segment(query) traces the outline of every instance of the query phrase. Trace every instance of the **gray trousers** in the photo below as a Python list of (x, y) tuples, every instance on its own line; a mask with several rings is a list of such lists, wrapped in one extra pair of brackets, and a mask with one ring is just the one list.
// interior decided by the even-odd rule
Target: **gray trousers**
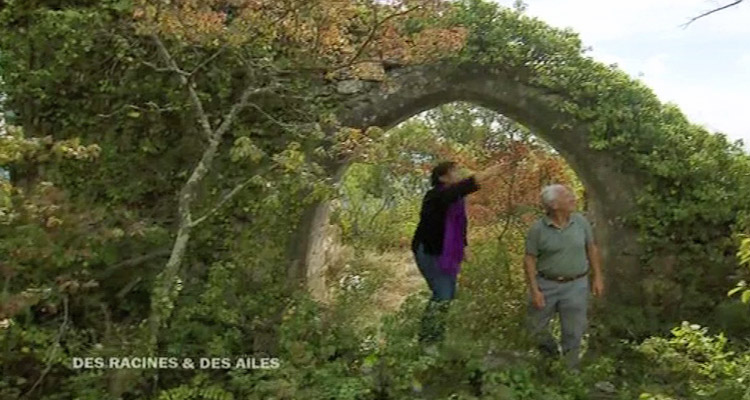
[(579, 363), (581, 342), (587, 326), (587, 312), (589, 292), (589, 277), (587, 276), (569, 282), (561, 283), (537, 276), (537, 283), (545, 298), (545, 307), (541, 310), (533, 306), (531, 295), (529, 294), (528, 322), (530, 331), (537, 345), (544, 355), (553, 356), (559, 355), (558, 345), (549, 330), (549, 322), (555, 314), (559, 314), (561, 327), (561, 345), (567, 367), (577, 368)]

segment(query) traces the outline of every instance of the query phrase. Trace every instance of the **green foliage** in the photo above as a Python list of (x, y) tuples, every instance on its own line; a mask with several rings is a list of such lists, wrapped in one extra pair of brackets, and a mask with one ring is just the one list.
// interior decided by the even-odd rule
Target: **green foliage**
[(334, 219), (341, 227), (344, 238), (347, 243), (355, 243), (385, 249), (404, 243), (409, 240), (416, 226), (418, 214), (419, 194), (415, 189), (423, 184), (422, 178), (417, 174), (397, 175), (388, 164), (373, 165), (365, 164), (352, 164), (341, 182), (341, 194)]
[(654, 362), (656, 367), (653, 372), (656, 377), (669, 378), (670, 382), (680, 383), (672, 389), (679, 395), (686, 395), (696, 399), (748, 399), (750, 395), (746, 382), (750, 377), (750, 352), (737, 353), (728, 349), (728, 342), (723, 334), (708, 336), (708, 329), (684, 321), (681, 326), (673, 329), (671, 338), (650, 338), (636, 348)]
[(207, 382), (210, 377), (203, 373), (198, 373), (193, 378), (189, 384), (181, 385), (177, 387), (162, 391), (157, 398), (159, 400), (210, 400), (234, 400), (235, 398), (231, 392), (224, 390), (221, 386)]
[[(460, 283), (460, 293), (470, 296), (470, 300), (459, 302), (456, 306), (456, 315), (472, 315), (472, 318), (460, 323), (462, 335), (467, 335), (466, 340), (475, 340), (479, 337), (491, 337), (495, 346), (510, 349), (527, 345), (515, 333), (523, 330), (526, 307), (527, 291), (520, 262), (518, 255), (510, 252), (507, 245), (490, 240), (471, 244), (472, 260), (464, 265)], [(506, 243), (521, 243), (523, 239), (523, 232), (513, 231), (506, 239)]]
[(294, 300), (284, 312), (279, 330), (279, 345), (278, 356), (282, 361), (281, 367), (263, 380), (255, 381), (256, 386), (248, 391), (254, 393), (253, 398), (281, 398), (285, 399), (305, 398), (357, 399), (370, 392), (368, 378), (359, 374), (358, 363), (360, 352), (360, 344), (357, 337), (352, 334), (356, 331), (344, 321), (340, 320), (335, 323), (327, 318), (330, 315), (309, 299), (299, 298)]
[(471, 28), (467, 44), (454, 61), (461, 62), (478, 62), (492, 67), (530, 86), (559, 95), (552, 106), (569, 116), (571, 127), (560, 127), (559, 135), (576, 126), (588, 129), (591, 149), (596, 150), (606, 149), (620, 155), (621, 169), (636, 176), (645, 189), (639, 194), (638, 211), (624, 219), (640, 231), (641, 244), (645, 251), (643, 262), (647, 265), (655, 255), (670, 254), (678, 257), (672, 273), (655, 265), (648, 270), (656, 278), (682, 288), (678, 306), (671, 308), (653, 296), (647, 299), (649, 306), (659, 310), (662, 320), (687, 317), (704, 318), (710, 315), (725, 290), (721, 286), (735, 266), (728, 254), (735, 250), (730, 238), (740, 216), (747, 213), (748, 175), (750, 171), (750, 159), (739, 143), (730, 143), (724, 134), (713, 134), (701, 127), (689, 123), (684, 115), (673, 105), (660, 103), (654, 93), (641, 82), (633, 80), (615, 66), (605, 66), (586, 56), (579, 37), (570, 31), (552, 28), (538, 20), (482, 0), (465, 0), (458, 3), (451, 16), (453, 23)]
[[(167, 43), (184, 70), (197, 72), (191, 78), (213, 125), (247, 84), (277, 83), (280, 95), (254, 98), (256, 108), (241, 113), (202, 192), (195, 216), (211, 208), (222, 195), (253, 175), (252, 184), (194, 233), (180, 275), (183, 290), (161, 340), (160, 356), (268, 354), (283, 360), (280, 369), (210, 373), (159, 372), (159, 392), (135, 378), (122, 389), (139, 398), (359, 399), (432, 397), (487, 398), (587, 398), (594, 381), (617, 378), (625, 367), (604, 356), (579, 375), (547, 380), (532, 364), (488, 366), (481, 363), (488, 348), (504, 349), (522, 347), (523, 287), (518, 268), (522, 233), (513, 225), (501, 244), (493, 239), (471, 243), (475, 259), (466, 266), (449, 328), (453, 342), (438, 356), (425, 355), (413, 340), (425, 300), (413, 295), (395, 315), (364, 325), (362, 312), (386, 280), (363, 261), (354, 264), (354, 273), (366, 277), (362, 289), (341, 292), (338, 302), (328, 308), (303, 297), (289, 298), (289, 279), (299, 223), (309, 204), (333, 194), (327, 171), (318, 162), (336, 152), (319, 127), (337, 107), (329, 86), (310, 71), (285, 71), (296, 65), (286, 48), (263, 37), (264, 46), (246, 45), (215, 53), (211, 45), (195, 47), (177, 40)], [(137, 332), (148, 311), (150, 289), (173, 240), (178, 192), (206, 145), (195, 124), (195, 112), (175, 75), (153, 68), (157, 56), (152, 42), (138, 35), (127, 22), (132, 15), (131, 2), (121, 0), (40, 2), (11, 0), (0, 11), (0, 92), (8, 95), (2, 108), (15, 114), (9, 137), (0, 139), (0, 165), (12, 169), (14, 182), (0, 182), (0, 298), (1, 398), (16, 399), (27, 393), (50, 367), (30, 399), (103, 399), (114, 395), (114, 377), (104, 371), (72, 370), (71, 356), (125, 356), (140, 352)], [(531, 86), (556, 94), (555, 108), (570, 116), (570, 123), (590, 128), (590, 148), (612, 150), (622, 155), (622, 167), (643, 179), (638, 212), (630, 221), (638, 229), (650, 256), (664, 250), (679, 256), (673, 273), (652, 267), (663, 287), (681, 289), (677, 315), (707, 315), (724, 292), (734, 246), (732, 232), (746, 230), (741, 221), (748, 211), (750, 161), (740, 147), (689, 123), (676, 107), (659, 103), (651, 90), (614, 67), (602, 65), (587, 57), (578, 36), (524, 15), (484, 0), (455, 1), (443, 13), (410, 19), (412, 34), (430, 25), (468, 28), (467, 44), (452, 60), (489, 64)], [(365, 251), (399, 251), (414, 230), (425, 174), (414, 161), (430, 162), (445, 154), (481, 161), (483, 147), (503, 147), (491, 127), (519, 128), (489, 111), (458, 103), (391, 131), (347, 132), (342, 144), (358, 156), (342, 182), (338, 220), (347, 241)], [(640, 347), (657, 368), (629, 366), (672, 388), (650, 397), (740, 398), (747, 379), (747, 352), (720, 336), (708, 337), (704, 330), (682, 326), (671, 339), (652, 338)], [(645, 333), (654, 329), (636, 311), (617, 315)], [(635, 390), (648, 384), (630, 376), (619, 386)], [(738, 257), (749, 266), (750, 241), (744, 240)], [(441, 153), (431, 152), (439, 135), (449, 139)], [(747, 302), (750, 291), (742, 283), (734, 293)], [(248, 75), (247, 59), (263, 61)], [(659, 311), (661, 304), (649, 302), (644, 308)], [(558, 126), (561, 135), (572, 126)]]
[[(737, 255), (740, 265), (745, 267), (750, 268), (750, 237), (746, 236), (741, 236), (741, 243)], [(741, 280), (734, 289), (729, 291), (730, 296), (738, 294), (743, 303), (750, 304), (750, 290), (748, 287), (747, 281)]]

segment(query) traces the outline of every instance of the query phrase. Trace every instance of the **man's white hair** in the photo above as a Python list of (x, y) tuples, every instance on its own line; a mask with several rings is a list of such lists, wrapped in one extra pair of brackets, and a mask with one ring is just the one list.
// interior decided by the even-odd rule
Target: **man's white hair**
[(541, 200), (543, 205), (547, 210), (551, 209), (559, 195), (564, 191), (567, 191), (568, 189), (565, 185), (559, 184), (553, 184), (544, 187), (541, 192)]

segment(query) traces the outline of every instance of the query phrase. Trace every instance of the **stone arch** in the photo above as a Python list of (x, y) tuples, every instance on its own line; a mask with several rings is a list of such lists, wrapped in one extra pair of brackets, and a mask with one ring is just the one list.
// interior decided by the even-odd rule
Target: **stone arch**
[[(640, 250), (635, 229), (623, 223), (622, 218), (635, 210), (637, 193), (642, 185), (639, 177), (625, 171), (622, 155), (610, 150), (594, 150), (589, 147), (589, 127), (570, 116), (555, 109), (554, 102), (560, 96), (527, 85), (493, 68), (475, 64), (437, 64), (401, 68), (389, 71), (386, 84), (357, 81), (339, 82), (339, 91), (348, 94), (339, 113), (339, 119), (343, 125), (363, 129), (373, 126), (388, 129), (421, 112), (449, 102), (465, 101), (496, 111), (526, 126), (556, 149), (573, 168), (586, 188), (589, 198), (587, 204), (601, 249), (610, 299), (627, 304), (637, 304), (640, 298), (636, 283), (640, 276)], [(300, 244), (302, 248), (301, 272), (313, 294), (324, 289), (324, 244), (328, 219), (328, 204), (319, 204), (312, 210), (302, 230), (308, 234)], [(337, 179), (342, 175), (345, 165), (339, 164), (331, 168)]]

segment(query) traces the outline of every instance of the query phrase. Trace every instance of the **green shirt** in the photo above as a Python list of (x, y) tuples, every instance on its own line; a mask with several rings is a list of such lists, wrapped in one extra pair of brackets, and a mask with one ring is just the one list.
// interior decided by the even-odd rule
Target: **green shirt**
[(593, 235), (591, 225), (582, 214), (576, 212), (571, 214), (568, 225), (561, 229), (555, 226), (549, 217), (545, 216), (537, 220), (528, 231), (525, 242), (526, 254), (532, 255), (537, 258), (537, 271), (550, 276), (574, 276), (584, 273), (588, 267), (586, 245), (593, 243)]

